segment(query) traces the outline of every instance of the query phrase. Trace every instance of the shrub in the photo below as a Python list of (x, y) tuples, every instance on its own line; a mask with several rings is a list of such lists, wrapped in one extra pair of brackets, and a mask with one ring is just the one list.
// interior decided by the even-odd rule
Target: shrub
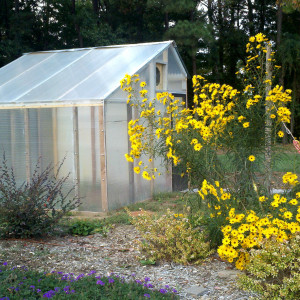
[(201, 262), (211, 254), (209, 243), (205, 242), (204, 234), (197, 229), (192, 228), (192, 226), (185, 214), (173, 214), (169, 209), (166, 214), (156, 218), (146, 213), (132, 218), (132, 223), (140, 232), (144, 241), (140, 242), (139, 244), (141, 252), (144, 252), (148, 260), (154, 261), (163, 259), (185, 264), (192, 262), (197, 264)]
[[(60, 219), (66, 215), (70, 211), (76, 208), (80, 205), (80, 199), (74, 195), (72, 198), (71, 194), (74, 188), (70, 188), (67, 192), (63, 192), (64, 186), (69, 176), (58, 178), (58, 173), (54, 174), (53, 167), (49, 164), (44, 170), (40, 170), (38, 161), (29, 183), (24, 183), (18, 186), (15, 177), (13, 169), (9, 169), (4, 155), (2, 165), (0, 168), (0, 235), (7, 237), (13, 236), (18, 238), (38, 236), (51, 232)], [(63, 164), (63, 162), (59, 165), (58, 172)]]
[(39, 299), (43, 298), (66, 299), (111, 299), (109, 300), (129, 299), (133, 300), (149, 298), (154, 299), (178, 299), (177, 291), (173, 289), (165, 289), (155, 290), (147, 277), (143, 280), (129, 280), (125, 282), (124, 278), (118, 276), (113, 274), (109, 276), (97, 276), (93, 270), (88, 274), (82, 274), (75, 276), (72, 274), (62, 274), (62, 272), (41, 273), (39, 272), (28, 270), (24, 267), (20, 268), (9, 268), (4, 262), (4, 265), (0, 264), (0, 299)]
[(247, 267), (247, 273), (238, 279), (238, 283), (241, 288), (259, 293), (258, 299), (284, 299), (289, 300), (300, 299), (300, 234), (296, 235), (289, 241), (278, 242), (275, 238), (264, 240), (261, 245), (261, 249), (255, 250), (251, 250), (250, 257), (250, 262)]
[(108, 233), (110, 225), (105, 225), (99, 220), (76, 219), (71, 221), (69, 227), (69, 231), (72, 235), (76, 235), (85, 236), (96, 233), (100, 233), (104, 235)]

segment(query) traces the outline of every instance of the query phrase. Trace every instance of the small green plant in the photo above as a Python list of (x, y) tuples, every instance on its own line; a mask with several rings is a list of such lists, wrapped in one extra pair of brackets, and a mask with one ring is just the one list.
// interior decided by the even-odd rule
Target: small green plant
[(130, 218), (127, 213), (123, 210), (122, 211), (114, 213), (114, 214), (109, 215), (104, 219), (103, 220), (104, 224), (109, 225), (117, 224), (121, 224), (130, 225), (131, 224), (130, 219)]
[(210, 249), (209, 243), (205, 242), (205, 237), (203, 233), (197, 229), (194, 229), (185, 214), (173, 214), (169, 209), (166, 214), (156, 218), (149, 214), (145, 213), (139, 216), (132, 218), (132, 223), (140, 232), (144, 240), (139, 243), (140, 248), (143, 253), (145, 253), (146, 259), (142, 260), (154, 261), (161, 260), (171, 260), (177, 263), (187, 264), (191, 262), (196, 264), (200, 263), (212, 253)]
[(296, 234), (290, 241), (278, 242), (275, 238), (266, 240), (261, 244), (261, 249), (255, 250), (251, 250), (250, 257), (250, 261), (246, 269), (247, 273), (238, 279), (238, 283), (241, 288), (258, 293), (259, 294), (258, 299), (284, 299), (289, 300), (300, 299), (300, 235)]
[(59, 178), (58, 173), (63, 163), (59, 165), (57, 174), (54, 174), (53, 166), (49, 165), (43, 170), (40, 170), (38, 161), (29, 183), (24, 183), (18, 187), (15, 177), (13, 169), (9, 169), (4, 155), (3, 157), (2, 166), (0, 166), (0, 236), (10, 237), (13, 236), (19, 238), (36, 236), (40, 236), (50, 232), (54, 229), (56, 224), (68, 213), (80, 205), (80, 199), (75, 196), (71, 196), (74, 187), (63, 193), (64, 186), (69, 176)]
[(76, 219), (71, 221), (69, 229), (69, 233), (73, 235), (86, 236), (91, 234), (100, 233), (106, 236), (109, 230), (110, 226), (108, 225), (104, 225), (104, 223), (99, 220), (78, 219)]

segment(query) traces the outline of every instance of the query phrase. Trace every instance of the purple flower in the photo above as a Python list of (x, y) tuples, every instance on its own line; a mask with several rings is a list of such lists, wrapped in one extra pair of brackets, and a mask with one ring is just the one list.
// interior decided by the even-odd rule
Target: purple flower
[(144, 294), (144, 297), (149, 298), (150, 298), (150, 294)]
[(98, 284), (102, 286), (104, 286), (106, 284), (102, 281), (100, 280), (96, 282)]
[(140, 280), (136, 280), (136, 283), (141, 285), (142, 283)]
[(31, 285), (30, 288), (35, 289), (35, 286), (33, 285)]
[(131, 276), (134, 277), (137, 275), (134, 273), (132, 273)]
[(6, 265), (9, 263), (5, 262), (3, 264), (4, 266), (8, 266)]
[(96, 273), (96, 271), (95, 270), (91, 270), (88, 275), (89, 276)]
[(101, 276), (99, 275), (94, 277), (97, 279), (101, 279)]
[(55, 287), (54, 289), (57, 293), (60, 289), (60, 287)]
[(67, 292), (70, 288), (70, 286), (65, 286), (64, 291)]
[(145, 283), (146, 282), (150, 281), (150, 278), (149, 277), (145, 277), (144, 281), (145, 279)]
[(179, 292), (175, 289), (171, 290), (174, 292), (172, 293), (177, 293)]
[(169, 285), (165, 285), (165, 288), (168, 289), (169, 289)]
[(145, 287), (149, 288), (153, 288), (154, 286), (153, 285), (149, 283), (150, 284), (144, 284)]
[(110, 278), (108, 280), (109, 283), (114, 283), (114, 279)]
[(43, 293), (43, 298), (51, 298), (55, 295), (55, 291), (51, 290), (49, 291), (44, 294)]
[(167, 292), (167, 290), (165, 289), (160, 289), (159, 292), (163, 294), (166, 294)]
[(39, 293), (41, 292), (41, 289), (38, 289), (36, 290), (38, 294)]
[(78, 275), (75, 280), (77, 281), (78, 280), (84, 277), (85, 276), (82, 272), (82, 274)]

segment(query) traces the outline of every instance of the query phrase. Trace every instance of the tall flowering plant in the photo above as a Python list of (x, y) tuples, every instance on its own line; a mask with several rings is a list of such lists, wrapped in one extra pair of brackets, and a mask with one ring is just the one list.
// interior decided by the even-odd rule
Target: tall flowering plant
[[(193, 77), (194, 97), (194, 107), (184, 109), (184, 104), (167, 92), (157, 94), (155, 99), (147, 98), (146, 82), (140, 82), (139, 75), (127, 76), (121, 81), (121, 88), (128, 93), (128, 104), (134, 107), (136, 117), (128, 124), (128, 133), (130, 137), (131, 151), (125, 155), (128, 161), (135, 162), (134, 172), (143, 174), (144, 179), (153, 180), (157, 175), (157, 169), (151, 166), (152, 159), (156, 156), (163, 156), (168, 161), (181, 168), (183, 176), (187, 175), (192, 186), (198, 188), (200, 197), (206, 204), (211, 212), (209, 218), (212, 229), (223, 242), (218, 254), (226, 260), (238, 262), (236, 267), (243, 268), (247, 259), (247, 249), (257, 246), (259, 237), (268, 235), (255, 235), (262, 223), (268, 227), (270, 223), (263, 221), (257, 226), (253, 223), (265, 218), (263, 214), (272, 216), (274, 205), (261, 199), (271, 199), (270, 190), (265, 188), (265, 182), (258, 177), (267, 170), (262, 163), (267, 144), (271, 149), (277, 139), (283, 137), (284, 133), (279, 129), (282, 122), (289, 123), (291, 114), (287, 106), (291, 99), (291, 90), (285, 90), (277, 85), (273, 85), (274, 73), (279, 67), (274, 64), (274, 52), (270, 51), (272, 45), (265, 35), (260, 33), (250, 38), (246, 48), (248, 55), (246, 65), (237, 72), (244, 84), (243, 89), (239, 90), (225, 84), (209, 83), (200, 75)], [(253, 234), (242, 244), (242, 233), (235, 229), (233, 239), (227, 236), (232, 233), (228, 229), (233, 219), (242, 222), (250, 223), (252, 231), (249, 226), (244, 227)], [(277, 216), (289, 221), (287, 210)], [(285, 238), (289, 235), (277, 230), (273, 232)], [(295, 219), (293, 229), (299, 230), (299, 220)], [(142, 154), (148, 154), (148, 161), (142, 161)], [(285, 180), (294, 176), (287, 173)], [(272, 153), (268, 148), (270, 158)]]

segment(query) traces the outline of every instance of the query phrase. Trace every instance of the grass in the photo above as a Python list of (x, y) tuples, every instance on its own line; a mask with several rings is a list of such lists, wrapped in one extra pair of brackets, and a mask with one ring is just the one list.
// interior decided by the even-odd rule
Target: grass
[(88, 274), (81, 274), (77, 276), (73, 274), (62, 274), (62, 272), (41, 273), (39, 272), (28, 270), (24, 267), (9, 267), (6, 262), (0, 264), (0, 300), (14, 300), (25, 299), (29, 300), (45, 298), (62, 299), (105, 299), (109, 300), (130, 299), (145, 299), (149, 298), (156, 299), (178, 299), (177, 291), (168, 287), (157, 291), (150, 282), (150, 279), (147, 277), (142, 280), (136, 280), (133, 275), (129, 281), (115, 274), (108, 276), (97, 276), (93, 270)]

